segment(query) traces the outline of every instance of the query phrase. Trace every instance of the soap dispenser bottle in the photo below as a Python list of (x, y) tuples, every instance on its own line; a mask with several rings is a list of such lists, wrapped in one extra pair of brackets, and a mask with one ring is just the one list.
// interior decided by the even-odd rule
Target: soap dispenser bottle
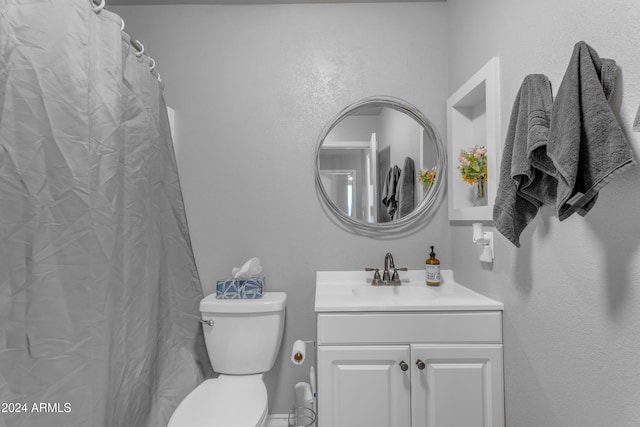
[(434, 246), (430, 246), (431, 248), (430, 257), (425, 261), (426, 277), (426, 284), (430, 286), (438, 286), (441, 284), (440, 267), (440, 261), (436, 257), (434, 250)]

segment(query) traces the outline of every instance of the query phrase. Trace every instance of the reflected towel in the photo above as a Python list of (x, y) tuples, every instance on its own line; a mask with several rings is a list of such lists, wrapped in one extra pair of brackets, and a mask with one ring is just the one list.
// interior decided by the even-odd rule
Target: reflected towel
[(555, 202), (557, 181), (555, 177), (556, 172), (553, 164), (546, 154), (546, 147), (552, 107), (552, 94), (550, 82), (546, 76), (537, 74), (526, 76), (516, 97), (513, 108), (504, 147), (497, 194), (493, 212), (494, 224), (498, 231), (516, 246), (520, 247), (519, 237), (523, 230), (535, 217), (541, 205)]
[(413, 212), (415, 205), (415, 184), (416, 180), (415, 165), (414, 161), (409, 157), (405, 157), (404, 165), (399, 180), (399, 188), (396, 195), (398, 202), (398, 210), (396, 218), (401, 218)]
[(594, 49), (583, 42), (578, 42), (575, 46), (571, 59), (558, 91), (552, 112), (547, 153), (553, 161), (558, 173), (558, 182), (556, 206), (560, 220), (564, 220), (577, 211), (583, 217), (593, 206), (597, 198), (598, 191), (616, 175), (636, 164), (629, 144), (609, 104), (608, 100), (614, 89), (616, 74), (618, 68), (614, 60), (600, 58)]
[(387, 212), (393, 220), (395, 216), (398, 202), (397, 196), (399, 180), (401, 173), (401, 171), (396, 164), (389, 171), (383, 185), (382, 196), (382, 204), (387, 207)]
[(383, 182), (383, 185), (381, 195), (381, 201), (384, 206), (387, 207), (389, 203), (389, 190), (392, 172), (394, 170), (390, 167)]

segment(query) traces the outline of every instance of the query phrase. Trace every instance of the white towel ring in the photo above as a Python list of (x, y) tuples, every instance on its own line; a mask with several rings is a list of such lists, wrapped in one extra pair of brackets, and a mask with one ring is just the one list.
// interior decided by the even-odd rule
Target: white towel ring
[(94, 2), (93, 4), (93, 0), (92, 0), (92, 4), (95, 6), (92, 6), (92, 8), (95, 13), (99, 13), (105, 6), (105, 0), (101, 0), (101, 3), (97, 6), (96, 7)]
[(125, 27), (125, 21), (121, 18), (120, 17), (121, 21), (121, 31), (124, 31)]
[(154, 59), (150, 57), (149, 56), (150, 62), (150, 66), (149, 68), (151, 73), (155, 68), (156, 64), (156, 63)]
[[(133, 53), (137, 56), (135, 57), (141, 57), (144, 52), (144, 48), (145, 49), (143, 44), (137, 40), (133, 40), (132, 43), (133, 47), (137, 51)], [(139, 45), (140, 46), (139, 51), (137, 45)]]

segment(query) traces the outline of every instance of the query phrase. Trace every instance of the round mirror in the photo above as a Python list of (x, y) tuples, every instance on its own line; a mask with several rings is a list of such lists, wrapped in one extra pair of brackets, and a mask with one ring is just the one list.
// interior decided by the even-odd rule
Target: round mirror
[(316, 171), (316, 186), (322, 200), (338, 219), (353, 228), (366, 231), (397, 230), (412, 224), (426, 212), (435, 202), (446, 175), (446, 154), (437, 129), (417, 108), (400, 99), (388, 97), (371, 97), (352, 104), (339, 113), (327, 124), (319, 137), (315, 155)]

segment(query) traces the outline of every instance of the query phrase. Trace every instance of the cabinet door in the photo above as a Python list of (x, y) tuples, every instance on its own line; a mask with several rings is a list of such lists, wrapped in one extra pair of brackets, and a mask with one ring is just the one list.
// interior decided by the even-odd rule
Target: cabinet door
[[(412, 382), (411, 386), (413, 427), (440, 427), (445, 426), (468, 427), (504, 427), (503, 368), (502, 345), (482, 345), (478, 344), (460, 345), (425, 345), (412, 345)], [(422, 370), (417, 364), (418, 359), (425, 364)]]
[[(408, 345), (379, 346), (318, 346), (318, 427), (355, 427), (359, 426), (376, 427), (411, 427), (410, 418), (410, 353)], [(408, 369), (403, 371), (400, 364), (403, 360), (408, 365)]]

